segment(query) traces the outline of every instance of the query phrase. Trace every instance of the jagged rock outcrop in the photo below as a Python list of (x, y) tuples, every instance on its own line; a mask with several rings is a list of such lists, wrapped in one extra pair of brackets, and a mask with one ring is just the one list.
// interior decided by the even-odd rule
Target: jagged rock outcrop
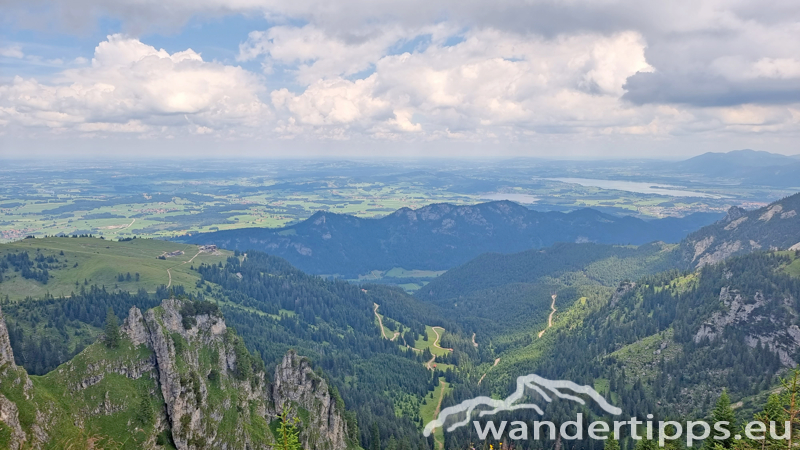
[(297, 405), (310, 413), (311, 422), (302, 438), (303, 447), (308, 449), (313, 448), (324, 450), (340, 450), (346, 448), (346, 435), (345, 424), (342, 417), (343, 411), (339, 411), (335, 400), (329, 391), (326, 381), (313, 371), (307, 359), (299, 356), (293, 351), (289, 351), (284, 357), (282, 363), (277, 367), (271, 392), (272, 396), (272, 403), (276, 409), (275, 414), (278, 415), (283, 407)]
[[(247, 423), (254, 421), (253, 413), (265, 418), (268, 391), (263, 371), (239, 380), (235, 374), (238, 364), (251, 364), (236, 355), (234, 337), (227, 333), (227, 328), (221, 316), (204, 314), (195, 317), (196, 324), (186, 329), (181, 312), (183, 302), (169, 298), (158, 308), (147, 311), (143, 318), (149, 333), (149, 341), (157, 360), (160, 385), (171, 424), (173, 441), (178, 449), (213, 448), (269, 448), (269, 442), (256, 442), (243, 426), (226, 427), (221, 424), (226, 415), (224, 410), (237, 410), (237, 420)], [(210, 398), (209, 391), (216, 389), (235, 395), (224, 395), (220, 398)]]
[(728, 209), (725, 219), (723, 217), (723, 222), (727, 223), (731, 223), (740, 219), (747, 215), (747, 211), (743, 208), (737, 206), (733, 206)]
[[(169, 441), (180, 450), (220, 449), (273, 449), (276, 442), (269, 425), (287, 408), (302, 421), (300, 438), (306, 449), (345, 450), (347, 439), (343, 407), (331, 394), (326, 381), (313, 371), (308, 360), (290, 351), (277, 368), (273, 386), (268, 383), (262, 363), (248, 352), (240, 338), (228, 328), (214, 305), (167, 298), (159, 307), (144, 312), (131, 308), (121, 328), (124, 337), (119, 348), (110, 349), (102, 342), (94, 343), (73, 359), (33, 383), (22, 368), (15, 366), (6, 328), (0, 310), (0, 421), (5, 427), (0, 427), (0, 442), (7, 436), (15, 450), (24, 442), (36, 448), (58, 445), (80, 447), (91, 441), (119, 442), (136, 435), (138, 448), (154, 448)], [(19, 401), (25, 401), (27, 410), (35, 409), (35, 423), (26, 425), (19, 421)], [(54, 402), (55, 398), (68, 398), (67, 402)], [(102, 430), (96, 435), (88, 434), (90, 430)], [(113, 420), (118, 417), (121, 422), (115, 425)]]
[(128, 317), (124, 321), (121, 331), (126, 334), (133, 344), (138, 346), (144, 344), (149, 346), (149, 335), (142, 312), (137, 308), (134, 307), (130, 309)]
[(636, 287), (636, 283), (629, 281), (622, 281), (615, 291), (609, 303), (611, 307), (615, 306), (623, 296), (632, 290)]
[[(734, 327), (746, 333), (744, 339), (748, 346), (754, 348), (760, 344), (766, 349), (776, 354), (784, 366), (793, 367), (798, 363), (792, 358), (800, 348), (800, 328), (794, 324), (784, 326), (784, 320), (779, 316), (781, 312), (769, 307), (770, 301), (759, 291), (749, 299), (743, 297), (740, 292), (724, 286), (720, 291), (719, 299), (723, 306), (723, 310), (714, 312), (710, 318), (702, 324), (693, 337), (694, 343), (699, 343), (705, 339), (712, 341), (721, 337), (727, 327)], [(794, 302), (790, 299), (784, 299), (778, 302), (788, 306)]]
[(1, 367), (7, 364), (14, 366), (14, 359), (7, 328), (2, 311), (0, 308), (0, 367)]
[[(0, 391), (5, 392), (10, 386), (22, 387), (22, 394), (27, 398), (31, 386), (31, 382), (24, 370), (16, 366), (2, 309), (0, 309)], [(19, 418), (19, 407), (0, 392), (0, 424), (4, 424), (8, 428), (10, 449), (15, 450), (21, 448), (22, 444), (28, 442), (28, 437), (23, 430)], [(36, 427), (38, 432), (34, 436), (41, 435), (41, 427)]]

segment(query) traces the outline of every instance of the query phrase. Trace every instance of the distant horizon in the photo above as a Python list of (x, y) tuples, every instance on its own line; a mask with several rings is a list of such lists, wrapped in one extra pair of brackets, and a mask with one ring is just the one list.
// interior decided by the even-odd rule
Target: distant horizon
[[(800, 149), (795, 153), (784, 153), (776, 151), (758, 150), (745, 148), (725, 151), (707, 151), (685, 156), (670, 158), (655, 156), (640, 156), (636, 157), (622, 156), (604, 156), (592, 158), (588, 157), (560, 158), (555, 157), (516, 155), (509, 156), (499, 155), (495, 156), (487, 155), (448, 156), (430, 155), (374, 155), (370, 156), (318, 155), (297, 156), (293, 155), (250, 155), (217, 157), (167, 154), (148, 156), (149, 160), (180, 162), (190, 160), (197, 162), (209, 161), (213, 162), (224, 161), (228, 162), (241, 161), (286, 161), (309, 162), (317, 161), (358, 162), (379, 161), (383, 162), (400, 161), (487, 161), (498, 162), (523, 160), (527, 161), (568, 162), (639, 161), (646, 162), (653, 161), (676, 162), (683, 161), (706, 154), (728, 154), (746, 151), (784, 156), (792, 158), (800, 158)], [(44, 161), (39, 158), (0, 153), (0, 160), (11, 161), (19, 163), (56, 164), (63, 162), (83, 163), (112, 162), (135, 163), (144, 163), (141, 159), (114, 156), (107, 153), (95, 156), (68, 156), (62, 155), (49, 157)]]

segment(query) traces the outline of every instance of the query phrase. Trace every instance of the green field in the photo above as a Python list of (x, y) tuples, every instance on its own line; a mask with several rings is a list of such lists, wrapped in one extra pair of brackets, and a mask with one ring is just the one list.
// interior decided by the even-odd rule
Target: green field
[(401, 268), (396, 267), (386, 272), (383, 276), (391, 278), (434, 278), (439, 276), (446, 271), (417, 270), (408, 270)]
[[(110, 289), (134, 292), (142, 288), (153, 293), (158, 286), (181, 285), (191, 292), (198, 290), (195, 286), (201, 276), (192, 267), (205, 263), (209, 264), (223, 262), (234, 253), (222, 250), (215, 253), (199, 253), (199, 246), (157, 240), (139, 239), (122, 242), (92, 238), (49, 237), (38, 239), (28, 239), (6, 244), (0, 244), (0, 259), (9, 254), (28, 253), (31, 260), (38, 255), (51, 256), (58, 260), (56, 269), (49, 270), (50, 278), (46, 284), (24, 278), (12, 269), (6, 271), (0, 284), (0, 297), (8, 296), (10, 300), (20, 300), (27, 297), (40, 298), (48, 293), (54, 296), (68, 296), (84, 285), (99, 285)], [(158, 259), (162, 254), (183, 251), (180, 255)], [(119, 274), (123, 274), (126, 280), (118, 281)], [(127, 273), (131, 273), (131, 280), (127, 281)], [(140, 281), (135, 281), (138, 272)]]
[(387, 283), (395, 285), (403, 289), (410, 294), (416, 291), (427, 284), (432, 279), (438, 277), (447, 271), (437, 271), (413, 269), (411, 270), (396, 267), (387, 271), (375, 270), (363, 275), (359, 275), (357, 279), (347, 280), (354, 283)]
[[(437, 341), (437, 337), (436, 333), (431, 326), (426, 325), (426, 330), (427, 340), (421, 339), (417, 339), (415, 343), (414, 342), (414, 347), (421, 350), (429, 349), (433, 355), (438, 356), (442, 356), (450, 352), (448, 349), (440, 348), (433, 345)], [(437, 328), (438, 332), (439, 330), (440, 335), (444, 335), (444, 330), (438, 327)]]
[(792, 276), (800, 277), (800, 258), (798, 258), (796, 253), (792, 251), (785, 252), (780, 252), (792, 258), (792, 262), (784, 268), (785, 272)]
[[(420, 407), (420, 415), (425, 425), (436, 418), (437, 410), (440, 404), (440, 399), (451, 390), (450, 384), (445, 381), (444, 377), (439, 377), (439, 383), (433, 392), (425, 397), (424, 401)], [(434, 438), (437, 443), (437, 448), (442, 448), (444, 442), (443, 427), (440, 427), (434, 430)]]

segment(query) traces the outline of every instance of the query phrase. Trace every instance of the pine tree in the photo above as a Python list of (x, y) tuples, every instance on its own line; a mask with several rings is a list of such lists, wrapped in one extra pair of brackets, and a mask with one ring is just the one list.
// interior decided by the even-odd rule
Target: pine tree
[(796, 436), (798, 428), (798, 420), (800, 417), (800, 385), (800, 368), (796, 368), (793, 372), (791, 378), (781, 379), (781, 383), (784, 390), (781, 400), (784, 413), (783, 420), (791, 422), (791, 430), (788, 442), (785, 444), (787, 449), (792, 449), (796, 440)]
[[(770, 422), (774, 422), (776, 427), (776, 433), (781, 434), (784, 428), (783, 425), (786, 420), (786, 413), (784, 410), (780, 395), (772, 394), (769, 397), (763, 411), (754, 415), (754, 419), (764, 424), (765, 429), (769, 430)], [(758, 448), (762, 450), (770, 449), (775, 450), (784, 448), (786, 444), (781, 440), (772, 439), (770, 432), (765, 432), (763, 440), (751, 443), (750, 448)]]
[(280, 440), (278, 447), (282, 450), (301, 450), (302, 446), (299, 440), (299, 433), (296, 426), (299, 421), (299, 418), (295, 417), (291, 420), (289, 418), (289, 412), (288, 408), (284, 408), (280, 418), (279, 434)]
[(735, 414), (731, 406), (731, 402), (726, 389), (723, 389), (723, 391), (719, 398), (713, 411), (712, 412), (712, 420), (714, 423), (721, 422), (727, 422), (728, 424), (722, 427), (730, 431), (730, 436), (726, 439), (720, 440), (708, 439), (712, 444), (709, 448), (713, 448), (713, 444), (714, 440), (723, 447), (729, 449), (733, 446), (734, 442), (733, 436), (735, 428)]
[(606, 442), (604, 446), (604, 450), (620, 450), (620, 445), (618, 440), (611, 438), (609, 438)]
[(380, 433), (377, 422), (373, 422), (372, 427), (372, 436), (370, 444), (370, 450), (381, 450)]
[(112, 308), (110, 307), (108, 308), (105, 326), (105, 341), (106, 345), (110, 348), (114, 348), (118, 347), (121, 339), (119, 327), (118, 320)]

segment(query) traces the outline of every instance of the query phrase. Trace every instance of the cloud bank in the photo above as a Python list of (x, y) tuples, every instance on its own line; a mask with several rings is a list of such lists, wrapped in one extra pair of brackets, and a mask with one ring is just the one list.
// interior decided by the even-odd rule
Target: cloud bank
[[(349, 141), (368, 152), (377, 143), (409, 144), (464, 143), (492, 148), (578, 147), (604, 149), (619, 145), (632, 152), (643, 143), (765, 142), (780, 150), (793, 146), (800, 120), (800, 3), (787, 1), (772, 2), (704, 0), (661, 3), (626, 1), (543, 1), (457, 2), (344, 0), (340, 2), (239, 0), (81, 1), (40, 3), (6, 2), (6, 17), (31, 29), (50, 26), (68, 33), (90, 27), (101, 17), (120, 19), (122, 32), (100, 42), (84, 64), (61, 71), (45, 80), (17, 76), (0, 86), (0, 133), (19, 142), (40, 138), (89, 140), (117, 136), (159, 140), (203, 135), (207, 142), (301, 142), (307, 146)], [(191, 48), (170, 53), (147, 44), (139, 33), (178, 32), (189, 19), (221, 17), (239, 14), (259, 14), (275, 25), (250, 32), (238, 47), (235, 62), (207, 61)], [(0, 47), (0, 58), (23, 58), (28, 50), (21, 45)]]

